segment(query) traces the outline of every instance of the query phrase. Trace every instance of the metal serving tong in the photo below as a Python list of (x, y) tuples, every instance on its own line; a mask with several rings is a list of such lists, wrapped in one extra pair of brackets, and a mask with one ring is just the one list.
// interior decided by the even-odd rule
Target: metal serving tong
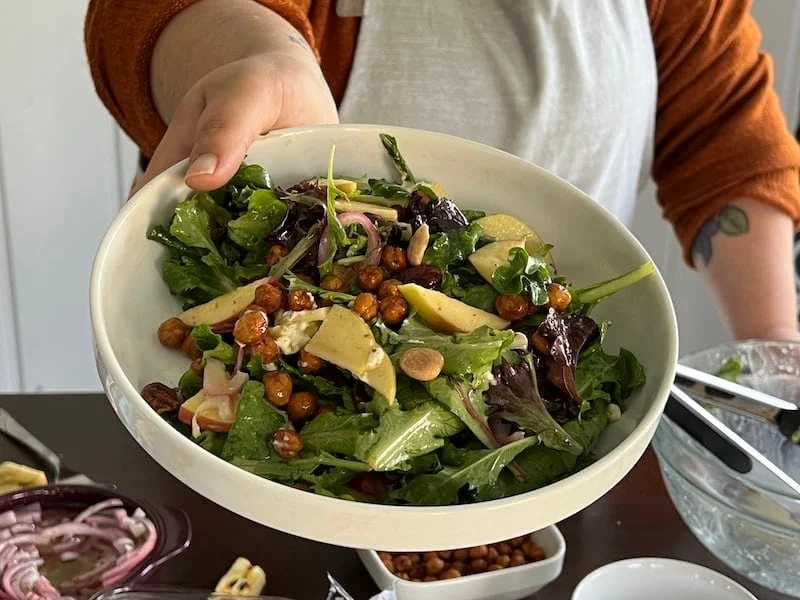
[(774, 396), (687, 366), (679, 364), (676, 370), (675, 385), (681, 390), (693, 397), (711, 405), (763, 420), (777, 426), (782, 434), (791, 439), (800, 428), (800, 406)]

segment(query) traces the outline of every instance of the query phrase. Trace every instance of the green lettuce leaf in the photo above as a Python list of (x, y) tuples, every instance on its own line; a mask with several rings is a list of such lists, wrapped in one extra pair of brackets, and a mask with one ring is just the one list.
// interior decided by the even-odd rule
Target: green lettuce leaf
[(428, 393), (462, 421), (486, 448), (496, 448), (498, 444), (488, 424), (487, 408), (483, 391), (488, 387), (485, 383), (482, 388), (476, 389), (464, 382), (441, 376), (425, 384)]
[(287, 415), (276, 408), (264, 398), (264, 387), (260, 382), (248, 381), (240, 394), (235, 420), (229, 432), (222, 451), (222, 457), (230, 462), (233, 458), (258, 460), (268, 458), (271, 452), (270, 443), (270, 436), (279, 428), (288, 426)]
[(267, 245), (266, 238), (281, 223), (287, 212), (287, 207), (286, 203), (278, 199), (273, 191), (260, 189), (251, 192), (247, 200), (247, 212), (228, 223), (228, 235), (233, 242), (246, 249), (262, 254)]
[(492, 284), (497, 291), (503, 294), (522, 294), (530, 297), (533, 304), (540, 306), (548, 302), (547, 285), (552, 282), (553, 269), (543, 256), (529, 255), (525, 248), (512, 248), (509, 252), (507, 265), (501, 265), (495, 270), (492, 276)]
[(257, 164), (242, 164), (226, 186), (242, 189), (248, 187), (255, 189), (267, 189), (271, 187), (269, 176), (263, 167)]
[(294, 382), (299, 388), (314, 391), (321, 396), (334, 401), (338, 404), (343, 406), (347, 410), (351, 412), (355, 412), (355, 404), (351, 390), (347, 388), (336, 386), (324, 377), (306, 372), (280, 359), (280, 369), (284, 370), (290, 374)]
[(208, 212), (201, 207), (200, 200), (195, 194), (180, 202), (176, 205), (173, 219), (170, 228), (170, 234), (188, 246), (205, 249), (214, 255), (220, 255), (212, 239), (210, 226), (211, 218)]
[(325, 412), (320, 414), (304, 426), (301, 433), (305, 447), (318, 452), (325, 452), (350, 456), (355, 456), (356, 450), (356, 441), (361, 433), (375, 429), (378, 424), (378, 420), (374, 415), (367, 413), (357, 413), (337, 414), (333, 412)]
[[(330, 486), (331, 482), (331, 476), (324, 477), (327, 470), (322, 470), (321, 467), (330, 467), (347, 471), (350, 479), (355, 473), (370, 471), (369, 466), (361, 462), (352, 460), (336, 458), (326, 453), (313, 454), (303, 453), (297, 458), (290, 460), (284, 460), (272, 453), (261, 459), (236, 458), (230, 461), (235, 465), (254, 474), (276, 481), (291, 483), (302, 481), (315, 484), (319, 479)], [(343, 473), (336, 473), (340, 481), (343, 477)]]
[(743, 371), (743, 366), (739, 357), (735, 356), (726, 360), (721, 366), (716, 373), (717, 376), (733, 382), (737, 382)]
[(208, 451), (217, 456), (221, 456), (227, 438), (227, 434), (208, 430), (203, 430), (199, 437), (195, 439), (196, 443)]
[(646, 380), (644, 367), (630, 351), (621, 348), (618, 356), (608, 354), (603, 350), (600, 340), (596, 340), (582, 352), (578, 362), (575, 375), (578, 394), (582, 401), (590, 404), (600, 399), (606, 403), (613, 403), (623, 407), (625, 402), (634, 389), (644, 384)]
[(326, 300), (337, 303), (344, 304), (354, 301), (356, 297), (353, 295), (334, 291), (326, 290), (299, 278), (291, 272), (288, 272), (282, 276), (287, 280), (288, 284), (289, 290), (305, 290)]
[(178, 385), (181, 396), (184, 399), (189, 399), (198, 393), (203, 388), (203, 376), (197, 373), (191, 369), (187, 369), (181, 377)]
[(482, 228), (478, 223), (474, 222), (466, 226), (444, 233), (437, 233), (432, 236), (423, 258), (423, 264), (438, 266), (444, 272), (450, 268), (462, 265), (475, 250), (484, 233)]
[(463, 428), (461, 421), (452, 413), (437, 403), (431, 401), (405, 412), (395, 405), (380, 416), (380, 423), (375, 430), (360, 435), (356, 447), (356, 457), (370, 465), (373, 470), (384, 471), (410, 468), (410, 460), (439, 448), (443, 445), (445, 438), (460, 432)]
[(466, 453), (461, 466), (446, 466), (440, 472), (430, 475), (418, 475), (406, 486), (392, 493), (394, 499), (417, 505), (443, 505), (454, 504), (459, 501), (459, 494), (463, 487), (472, 494), (479, 494), (494, 486), (504, 468), (516, 458), (523, 451), (538, 443), (537, 438), (526, 438), (494, 449), (470, 451)]
[(212, 358), (219, 360), (227, 365), (233, 365), (236, 361), (236, 350), (229, 344), (223, 341), (221, 335), (214, 333), (208, 325), (204, 324), (193, 328), (191, 334), (195, 339), (199, 349), (203, 351), (203, 358), (207, 360)]

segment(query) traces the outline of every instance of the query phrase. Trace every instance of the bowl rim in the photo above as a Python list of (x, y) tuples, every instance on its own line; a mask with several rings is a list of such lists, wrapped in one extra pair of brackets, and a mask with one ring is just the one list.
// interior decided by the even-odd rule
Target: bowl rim
[[(188, 163), (186, 159), (168, 169), (145, 185), (118, 213), (101, 240), (93, 262), (90, 284), (90, 312), (98, 363), (102, 362), (110, 380), (120, 389), (122, 395), (141, 412), (153, 412), (149, 420), (174, 446), (189, 454), (201, 452), (216, 460), (227, 475), (261, 481), (262, 488), (274, 494), (283, 494), (287, 500), (309, 496), (307, 492), (250, 473), (208, 452), (183, 435), (151, 409), (125, 374), (110, 341), (109, 331), (103, 317), (105, 303), (102, 293), (106, 286), (103, 279), (105, 262), (116, 237), (124, 228), (128, 217), (151, 197), (149, 191), (169, 177), (181, 182)], [(478, 507), (489, 510), (526, 504), (541, 495), (551, 495), (572, 484), (576, 476), (596, 478), (607, 464), (626, 459), (630, 452), (646, 438), (651, 439), (663, 411), (674, 375), (678, 354), (678, 330), (674, 305), (661, 272), (656, 268), (652, 278), (666, 318), (664, 344), (667, 349), (666, 372), (660, 369), (663, 379), (648, 401), (649, 405), (634, 429), (618, 444), (598, 460), (576, 472), (539, 488), (504, 498), (462, 505), (394, 505), (374, 504), (364, 505), (364, 510), (379, 514), (403, 512), (414, 516), (437, 516), (443, 512), (468, 514)], [(610, 221), (620, 238), (643, 257), (652, 260), (647, 251), (631, 232), (606, 209), (576, 187), (539, 166), (509, 153), (480, 143), (450, 135), (404, 127), (363, 124), (340, 124), (275, 130), (256, 139), (253, 144), (267, 143), (287, 138), (298, 138), (326, 131), (352, 132), (357, 135), (385, 133), (443, 139), (479, 152), (492, 159), (510, 162), (537, 174), (568, 193), (585, 198), (585, 210), (593, 211), (598, 218)], [(350, 500), (314, 494), (314, 502), (322, 510), (335, 508)], [(609, 489), (625, 476), (627, 470), (608, 477)], [(159, 463), (158, 456), (150, 455)]]
[[(693, 490), (700, 494), (706, 501), (715, 506), (726, 511), (735, 511), (738, 517), (752, 522), (763, 528), (771, 531), (782, 536), (790, 536), (800, 539), (800, 530), (793, 532), (763, 518), (747, 512), (742, 512), (739, 508), (728, 505), (711, 495), (705, 490), (697, 485), (669, 460), (657, 446), (655, 442), (658, 435), (658, 431), (654, 437), (653, 448), (659, 463), (663, 463)], [(676, 439), (674, 430), (676, 426), (665, 416), (662, 420), (662, 424), (658, 427), (667, 426), (664, 430), (671, 436)], [(694, 451), (689, 450), (692, 454), (711, 466), (716, 466)], [(737, 473), (720, 462), (720, 466), (733, 476)], [(659, 469), (663, 478), (665, 474), (660, 464)], [(795, 498), (781, 497), (797, 502)], [(757, 486), (758, 491), (764, 491), (764, 489)], [(742, 479), (734, 477), (738, 482)]]
[(416, 582), (402, 579), (390, 571), (383, 563), (375, 549), (357, 551), (363, 563), (365, 560), (364, 555), (369, 555), (370, 559), (384, 575), (390, 579), (393, 585), (401, 581), (403, 586), (416, 587), (443, 588), (465, 582), (484, 581), (488, 579), (501, 577), (508, 573), (517, 574), (524, 571), (543, 570), (555, 564), (563, 563), (566, 552), (566, 541), (562, 533), (556, 525), (551, 525), (543, 529), (526, 534), (525, 537), (529, 538), (538, 533), (552, 535), (557, 545), (557, 549), (555, 553), (539, 561), (495, 571), (486, 571), (482, 573), (465, 575), (457, 578), (432, 581), (428, 582)]
[(719, 580), (743, 593), (747, 599), (758, 600), (756, 596), (741, 584), (725, 574), (705, 566), (687, 561), (672, 558), (643, 556), (624, 559), (605, 564), (589, 572), (583, 577), (575, 588), (571, 597), (572, 600), (578, 600), (577, 593), (589, 591), (592, 580), (599, 576), (618, 569), (634, 565), (638, 563), (650, 566), (660, 566), (676, 568), (688, 576), (690, 571), (695, 573), (700, 572), (709, 577)]

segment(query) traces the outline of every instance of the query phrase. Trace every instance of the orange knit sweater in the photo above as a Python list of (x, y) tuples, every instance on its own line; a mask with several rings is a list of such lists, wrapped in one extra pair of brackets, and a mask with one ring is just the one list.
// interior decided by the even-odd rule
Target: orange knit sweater
[[(751, 0), (647, 0), (657, 62), (659, 83), (653, 176), (658, 186), (658, 199), (666, 219), (671, 222), (684, 249), (685, 258), (691, 265), (691, 246), (701, 226), (727, 203), (741, 197), (752, 197), (783, 209), (800, 225), (800, 148), (788, 129), (772, 85), (773, 69), (770, 57), (759, 51), (761, 34), (750, 12)], [(199, 0), (90, 0), (86, 21), (85, 38), (92, 76), (99, 95), (109, 111), (147, 157), (154, 151), (166, 129), (151, 98), (149, 67), (155, 41), (172, 16)], [(256, 0), (278, 13), (299, 30), (314, 48), (337, 103), (344, 95), (357, 41), (359, 19), (337, 17), (334, 0)]]

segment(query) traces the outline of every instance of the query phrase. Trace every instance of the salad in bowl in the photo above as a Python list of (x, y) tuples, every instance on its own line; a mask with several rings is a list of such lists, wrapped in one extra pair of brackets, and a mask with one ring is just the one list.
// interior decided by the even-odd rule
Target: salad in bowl
[(576, 472), (592, 462), (594, 447), (607, 426), (624, 414), (628, 397), (646, 381), (645, 366), (626, 348), (608, 353), (603, 343), (609, 324), (592, 317), (596, 304), (650, 276), (656, 270), (649, 261), (612, 279), (577, 288), (558, 268), (558, 248), (517, 217), (491, 210), (462, 210), (439, 183), (417, 179), (392, 135), (379, 135), (398, 172), (395, 180), (336, 172), (332, 146), (327, 173), (283, 187), (274, 185), (263, 166), (245, 163), (225, 186), (211, 192), (191, 192), (175, 206), (168, 220), (152, 226), (146, 236), (169, 252), (160, 269), (164, 285), (183, 303), (183, 311), (163, 321), (156, 332), (161, 344), (185, 356), (185, 373), (176, 381), (160, 380), (157, 372), (140, 393), (152, 409), (205, 450), (250, 473), (317, 494), (370, 503), (439, 506), (494, 500), (536, 489)]

